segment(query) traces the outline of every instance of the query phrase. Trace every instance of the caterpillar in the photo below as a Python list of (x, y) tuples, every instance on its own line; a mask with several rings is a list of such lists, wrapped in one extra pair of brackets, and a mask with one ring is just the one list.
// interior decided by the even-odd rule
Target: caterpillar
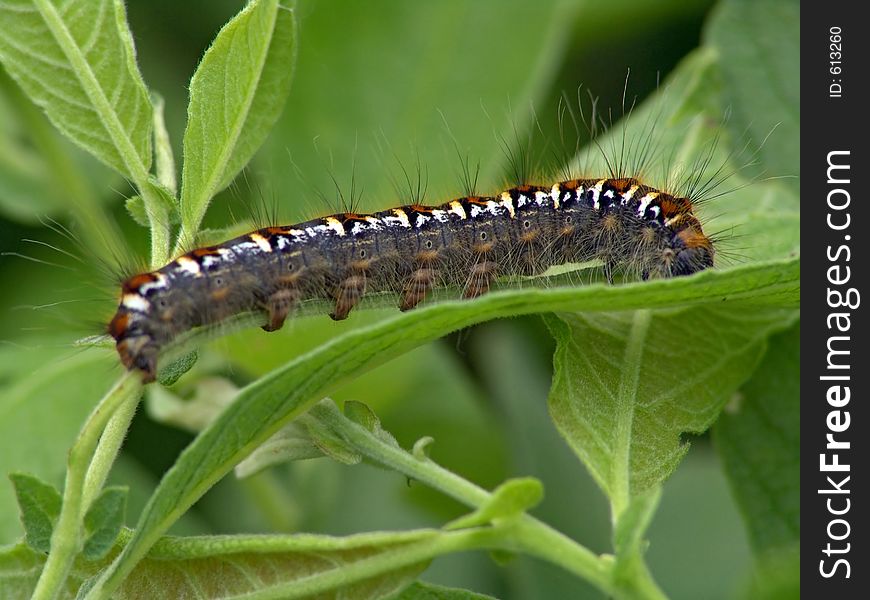
[(174, 337), (194, 327), (212, 324), (242, 312), (261, 311), (265, 316), (264, 331), (277, 331), (299, 302), (322, 297), (334, 302), (331, 319), (344, 320), (367, 292), (391, 292), (398, 294), (400, 311), (415, 308), (434, 287), (458, 286), (466, 299), (485, 294), (497, 277), (538, 274), (555, 265), (600, 260), (609, 281), (617, 270), (640, 280), (689, 275), (714, 265), (714, 242), (705, 235), (690, 198), (672, 195), (631, 178), (572, 179), (547, 185), (520, 185), (493, 196), (466, 196), (435, 206), (412, 204), (371, 214), (339, 213), (289, 226), (262, 228), (217, 245), (194, 249), (157, 270), (132, 276), (122, 283), (120, 304), (108, 327), (124, 367), (140, 371), (146, 384), (156, 378), (158, 354)]

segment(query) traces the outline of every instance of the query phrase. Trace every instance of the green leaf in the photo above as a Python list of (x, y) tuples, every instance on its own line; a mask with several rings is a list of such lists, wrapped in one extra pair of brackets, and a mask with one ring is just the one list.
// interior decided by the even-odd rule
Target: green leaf
[(759, 555), (778, 547), (799, 543), (800, 535), (800, 328), (797, 323), (792, 329), (770, 338), (767, 353), (752, 378), (744, 385), (736, 398), (727, 407), (714, 429), (714, 439), (734, 494), (745, 520), (754, 552)]
[(104, 489), (89, 508), (84, 519), (84, 523), (87, 534), (82, 552), (84, 557), (89, 560), (95, 560), (103, 558), (112, 548), (124, 523), (128, 488), (120, 486), (111, 486)]
[(534, 507), (542, 500), (544, 492), (542, 484), (533, 477), (510, 479), (496, 488), (486, 503), (472, 513), (459, 518), (448, 525), (448, 529), (457, 529), (484, 525), (500, 520), (514, 518), (530, 508)]
[(139, 225), (148, 229), (149, 223), (142, 196), (135, 195), (128, 198), (125, 202), (125, 208), (132, 219)]
[(797, 192), (800, 169), (800, 51), (800, 4), (792, 0), (727, 0), (719, 3), (710, 19), (705, 36), (707, 42), (717, 50), (723, 81), (723, 106), (731, 107), (732, 115), (729, 125), (735, 136), (734, 145), (741, 146), (747, 142), (758, 155), (759, 166), (755, 171), (762, 176), (773, 177), (788, 176), (787, 185)]
[[(362, 456), (359, 452), (352, 448), (342, 439), (334, 434), (326, 425), (315, 419), (305, 419), (304, 421), (313, 444), (325, 455), (343, 464), (350, 465), (359, 464), (362, 460)], [(324, 400), (328, 403), (334, 408), (334, 406), (330, 400)]]
[(764, 341), (771, 333), (786, 326), (796, 316), (792, 310), (727, 303), (683, 310), (585, 314), (563, 314), (546, 320), (557, 341), (554, 379), (549, 400), (551, 414), (560, 432), (611, 500), (617, 518), (632, 497), (661, 483), (677, 465), (689, 447), (680, 437), (684, 432), (701, 433), (711, 425), (729, 396), (750, 376), (764, 351)]
[(380, 420), (373, 410), (367, 405), (361, 402), (353, 401), (348, 400), (344, 405), (344, 416), (356, 424), (361, 425), (381, 441), (399, 448), (399, 445), (394, 436), (389, 432), (383, 429)]
[(394, 600), (496, 600), (491, 596), (477, 593), (467, 590), (455, 588), (450, 588), (420, 581), (418, 581), (405, 588)]
[[(146, 184), (153, 193), (152, 196), (159, 201), (169, 218), (170, 223), (178, 223), (178, 211), (175, 198), (169, 190), (155, 178), (149, 176)], [(143, 199), (140, 195), (135, 195), (128, 198), (125, 203), (125, 207), (128, 213), (135, 222), (143, 227), (150, 228), (150, 223), (145, 203)]]
[(42, 107), (55, 125), (69, 137), (103, 162), (135, 181), (144, 181), (151, 164), (151, 107), (146, 88), (136, 65), (133, 43), (127, 24), (124, 4), (119, 0), (75, 0), (61, 4), (47, 0), (11, 0), (0, 5), (0, 59), (10, 74), (36, 103)]
[(152, 92), (154, 140), (156, 167), (156, 178), (174, 199), (177, 192), (176, 167), (168, 131), (167, 131), (164, 118), (164, 99), (159, 94)]
[(169, 386), (175, 383), (180, 377), (191, 369), (196, 363), (199, 357), (198, 352), (191, 351), (171, 363), (161, 370), (159, 377), (159, 383), (164, 386)]
[(187, 126), (184, 137), (184, 156), (181, 199), (182, 211), (182, 226), (181, 243), (191, 243), (211, 198), (229, 184), (263, 142), (280, 114), (288, 94), (294, 69), (296, 48), (295, 15), (293, 9), (280, 6), (277, 0), (252, 0), (242, 11), (222, 28), (191, 79)]
[(47, 553), (50, 548), (50, 542), (53, 529), (60, 511), (62, 500), (60, 493), (57, 489), (32, 475), (21, 473), (13, 473), (9, 475), (15, 489), (21, 516), (21, 520), (24, 526), (28, 545), (36, 551)]
[[(250, 535), (168, 538), (161, 539), (112, 597), (117, 598), (231, 597), (258, 592), (268, 597), (305, 598), (331, 592), (341, 597), (370, 600), (392, 597), (416, 578), (432, 558), (472, 539), (473, 534), (449, 534), (426, 529), (402, 532), (373, 533), (340, 537), (307, 534), (289, 535)], [(0, 550), (0, 587), (4, 598), (30, 598), (46, 557), (20, 544)], [(66, 598), (81, 595), (95, 575), (108, 564), (111, 556), (97, 560), (76, 559), (64, 589)], [(123, 542), (130, 538), (126, 529), (121, 535)]]

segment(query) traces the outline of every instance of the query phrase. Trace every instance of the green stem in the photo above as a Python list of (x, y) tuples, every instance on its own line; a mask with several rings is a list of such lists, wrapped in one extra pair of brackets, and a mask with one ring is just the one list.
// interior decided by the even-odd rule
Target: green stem
[(87, 509), (102, 489), (118, 454), (138, 405), (138, 395), (131, 395), (126, 397), (113, 413), (101, 436), (86, 475), (83, 491), (83, 508)]
[(612, 483), (609, 491), (612, 521), (615, 527), (621, 515), (628, 506), (630, 499), (630, 464), (632, 431), (643, 349), (652, 314), (647, 308), (635, 311), (624, 354), (622, 373), (616, 399), (614, 437), (610, 479)]
[(627, 600), (668, 600), (667, 595), (662, 591), (654, 580), (642, 558), (638, 558), (631, 572), (631, 577), (616, 582), (616, 587), (615, 596), (619, 598), (623, 598)]
[(128, 372), (104, 396), (90, 415), (69, 453), (67, 472), (61, 511), (51, 537), (51, 549), (33, 594), (33, 600), (46, 600), (56, 598), (59, 594), (82, 542), (81, 537), (82, 518), (88, 507), (84, 502), (84, 488), (93, 456), (108, 421), (123, 404), (136, 404), (132, 401), (138, 398), (142, 385), (140, 377), (136, 373)]
[[(491, 493), (427, 459), (419, 459), (398, 447), (386, 443), (372, 435), (369, 431), (323, 405), (317, 405), (311, 409), (310, 414), (325, 423), (354, 448), (372, 460), (422, 482), (469, 506), (477, 508), (483, 505), (491, 498)], [(510, 528), (503, 529), (503, 537), (508, 536), (499, 545), (521, 550), (556, 564), (591, 582), (607, 593), (612, 592), (609, 563), (578, 543), (531, 516), (524, 513)]]

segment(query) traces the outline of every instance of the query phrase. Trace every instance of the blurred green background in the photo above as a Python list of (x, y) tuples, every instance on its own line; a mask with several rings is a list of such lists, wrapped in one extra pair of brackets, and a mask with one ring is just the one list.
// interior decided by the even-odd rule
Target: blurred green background
[[(481, 166), (480, 192), (503, 185), (506, 161), (494, 130), (510, 138), (514, 122), (522, 134), (532, 104), (545, 139), (557, 131), (554, 109), (561, 94), (574, 95), (580, 83), (600, 98), (599, 106), (620, 109), (627, 70), (631, 69), (630, 96), (646, 97), (683, 57), (700, 45), (712, 2), (695, 0), (581, 2), (500, 0), (423, 2), (419, 1), (299, 1), (300, 37), (297, 70), (287, 107), (273, 134), (242, 177), (213, 202), (204, 226), (219, 229), (275, 205), (282, 220), (298, 220), (340, 208), (332, 176), (346, 197), (354, 185), (360, 209), (380, 209), (401, 202), (392, 182), (403, 177), (397, 156), (413, 178), (420, 172), (430, 203), (463, 192), (456, 147)], [(123, 265), (143, 264), (148, 236), (126, 215), (123, 199), (133, 193), (130, 185), (61, 138), (3, 74), (0, 83), (0, 339), (0, 471), (29, 470), (61, 486), (65, 453), (85, 415), (119, 372), (116, 359), (109, 350), (83, 350), (72, 345), (79, 337), (98, 333), (116, 303), (114, 284), (93, 251), (115, 236), (129, 246), (120, 252)], [(432, 458), (479, 484), (492, 488), (508, 476), (533, 475), (543, 480), (547, 496), (533, 514), (596, 551), (610, 551), (609, 516), (605, 499), (551, 424), (545, 407), (551, 374), (552, 342), (538, 318), (529, 318), (487, 324), (426, 346), (362, 377), (335, 396), (369, 403), (405, 448), (424, 435), (435, 437)], [(276, 468), (244, 481), (226, 478), (185, 516), (173, 533), (307, 531), (339, 533), (438, 525), (464, 512), (459, 505), (397, 475), (365, 466), (346, 467), (321, 459)], [(663, 502), (649, 533), (651, 572), (673, 598), (731, 598), (747, 579), (752, 562), (744, 529), (708, 437), (699, 437), (679, 469), (665, 485)], [(167, 124), (180, 166), (188, 79), (216, 31), (241, 7), (241, 1), (130, 0), (128, 13), (145, 82), (165, 98)], [(273, 336), (252, 330), (224, 338), (207, 351), (189, 379), (216, 374), (239, 385), (332, 336), (382, 315), (370, 310), (337, 325), (324, 316), (300, 319)], [(552, 566), (521, 557), (502, 568), (482, 553), (438, 559), (423, 578), (507, 598), (597, 598), (599, 593)], [(156, 421), (144, 407), (135, 420), (112, 479), (132, 486), (127, 523), (134, 523), (152, 488), (194, 434)], [(118, 224), (118, 233), (95, 234), (69, 197), (85, 194)], [(9, 543), (22, 534), (9, 484), (0, 484), (0, 543)], [(71, 229), (77, 242), (58, 234), (50, 218)], [(175, 391), (183, 396), (194, 392), (183, 384)]]

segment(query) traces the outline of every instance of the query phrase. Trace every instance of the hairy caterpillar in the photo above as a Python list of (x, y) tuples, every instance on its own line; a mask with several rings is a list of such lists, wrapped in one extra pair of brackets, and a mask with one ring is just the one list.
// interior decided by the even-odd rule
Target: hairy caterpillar
[(260, 229), (218, 245), (195, 249), (156, 271), (136, 275), (123, 282), (120, 304), (108, 327), (124, 366), (141, 371), (146, 382), (155, 380), (159, 351), (179, 334), (197, 326), (215, 323), (241, 312), (260, 310), (267, 315), (266, 331), (278, 330), (298, 302), (321, 297), (335, 302), (331, 318), (344, 320), (366, 292), (397, 292), (400, 311), (414, 308), (432, 288), (444, 285), (460, 286), (466, 299), (485, 294), (498, 276), (539, 274), (552, 265), (600, 260), (609, 280), (617, 270), (641, 279), (688, 275), (712, 266), (715, 253), (712, 240), (704, 234), (690, 198), (674, 196), (627, 177), (600, 179), (573, 179), (544, 186), (521, 185), (492, 196), (465, 196), (438, 206), (410, 205), (371, 214), (340, 213), (291, 226)]

